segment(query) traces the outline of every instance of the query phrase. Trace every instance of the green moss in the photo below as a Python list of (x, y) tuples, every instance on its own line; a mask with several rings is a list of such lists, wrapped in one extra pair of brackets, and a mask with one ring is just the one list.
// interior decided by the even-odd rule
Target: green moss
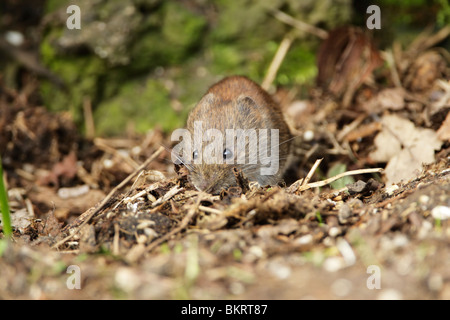
[(67, 7), (68, 5), (68, 1), (54, 0), (47, 0), (45, 4), (45, 12), (49, 13), (52, 12), (53, 12), (63, 7), (63, 6)]
[(102, 60), (94, 56), (70, 56), (60, 57), (55, 55), (52, 60), (50, 57), (51, 47), (44, 43), (40, 49), (46, 54), (47, 66), (64, 81), (65, 89), (59, 88), (49, 81), (42, 81), (40, 91), (45, 104), (51, 111), (59, 111), (70, 110), (76, 122), (82, 124), (82, 113), (81, 108), (83, 100), (87, 97), (95, 101), (98, 91), (98, 79), (105, 69), (105, 65)]
[(157, 125), (161, 127), (164, 131), (170, 131), (176, 128), (184, 126), (184, 115), (176, 113), (170, 106), (169, 92), (160, 82), (151, 78), (145, 82), (137, 80), (126, 84), (122, 87), (116, 96), (105, 101), (100, 104), (95, 112), (96, 127), (99, 134), (115, 135), (124, 133), (127, 128), (130, 124), (134, 127), (136, 131), (142, 133)]
[(317, 74), (317, 70), (315, 54), (311, 49), (313, 44), (308, 45), (300, 44), (298, 42), (293, 44), (293, 45), (288, 52), (281, 66), (277, 75), (276, 82), (277, 84), (288, 85), (311, 83), (315, 78)]
[[(319, 4), (313, 1), (300, 2), (296, 0), (250, 0), (238, 1), (216, 0), (207, 4), (202, 1), (189, 2), (153, 0), (125, 0), (121, 2), (102, 0), (96, 1), (80, 0), (83, 20), (82, 30), (69, 34), (65, 28), (65, 17), (48, 26), (40, 48), (43, 64), (65, 81), (66, 91), (56, 87), (50, 82), (43, 80), (40, 85), (44, 103), (51, 111), (71, 110), (75, 121), (82, 126), (82, 103), (87, 96), (91, 99), (98, 134), (121, 134), (131, 122), (137, 131), (142, 132), (156, 125), (168, 131), (184, 125), (187, 112), (200, 98), (217, 75), (243, 74), (261, 83), (283, 36), (292, 28), (272, 17), (270, 10), (280, 8), (300, 19)], [(315, 50), (318, 40), (296, 40), (285, 57), (275, 80), (275, 84), (288, 85), (306, 83), (316, 76)], [(46, 12), (53, 12), (59, 7), (68, 6), (69, 1), (47, 0)], [(104, 32), (94, 26), (101, 20), (110, 36), (120, 40), (108, 42)], [(177, 99), (185, 108), (178, 114), (170, 107), (171, 99)], [(176, 84), (174, 90), (169, 93), (163, 83), (168, 78)], [(152, 76), (156, 67), (163, 67), (164, 73), (156, 78)], [(109, 54), (101, 58), (97, 55), (99, 47)], [(196, 74), (200, 67), (206, 69), (205, 75)], [(121, 26), (127, 22), (127, 32), (125, 37)], [(330, 5), (328, 1), (321, 0), (322, 6)], [(318, 24), (327, 19), (320, 15)], [(341, 0), (339, 8), (349, 1)], [(123, 14), (132, 8), (132, 15)]]
[(206, 25), (206, 20), (203, 16), (193, 13), (180, 4), (175, 2), (167, 2), (165, 8), (164, 24), (163, 25), (162, 34), (169, 43), (179, 48), (188, 48), (197, 44), (201, 38), (204, 29)]
[(221, 42), (230, 40), (246, 42), (250, 42), (256, 40), (261, 43), (265, 40), (279, 34), (284, 31), (284, 26), (273, 19), (269, 14), (271, 9), (278, 8), (281, 1), (267, 0), (250, 0), (238, 1), (216, 0), (214, 2), (219, 14), (217, 23), (211, 34), (213, 41)]
[(211, 47), (210, 51), (211, 59), (213, 62), (211, 66), (211, 72), (218, 74), (227, 74), (242, 73), (242, 69), (244, 62), (244, 58), (241, 50), (237, 47), (229, 44), (218, 43)]
[(192, 12), (179, 3), (173, 2), (167, 2), (161, 10), (152, 14), (145, 18), (144, 22), (136, 36), (136, 38), (131, 48), (131, 63), (128, 67), (134, 71), (139, 71), (148, 70), (159, 66), (174, 65), (182, 62), (191, 55), (191, 51), (198, 47), (204, 33), (206, 25), (206, 19), (202, 16)]
[(163, 13), (159, 13), (151, 15), (145, 20), (145, 27), (140, 31), (131, 51), (132, 61), (132, 69), (140, 69), (151, 68), (162, 65), (169, 65), (181, 62), (188, 52), (198, 44), (207, 21), (201, 16), (192, 13), (178, 3), (168, 2), (162, 10)]

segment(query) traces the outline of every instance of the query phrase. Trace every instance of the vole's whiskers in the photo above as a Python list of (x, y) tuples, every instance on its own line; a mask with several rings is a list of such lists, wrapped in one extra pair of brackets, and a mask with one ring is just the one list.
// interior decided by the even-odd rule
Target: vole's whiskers
[[(189, 163), (188, 163), (181, 157), (174, 152), (173, 149), (170, 148), (161, 143), (160, 144), (161, 146), (165, 148), (167, 152), (171, 154), (171, 156), (175, 156), (178, 161), (186, 167), (189, 171), (193, 171), (194, 169), (194, 167)], [(175, 163), (171, 159), (170, 162)], [(163, 160), (166, 161), (170, 161), (166, 159), (165, 159)]]

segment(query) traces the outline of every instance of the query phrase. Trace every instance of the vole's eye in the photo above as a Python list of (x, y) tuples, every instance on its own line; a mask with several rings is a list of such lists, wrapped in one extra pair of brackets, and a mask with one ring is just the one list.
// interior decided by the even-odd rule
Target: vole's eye
[(196, 150), (194, 150), (192, 156), (194, 161), (195, 160), (198, 158), (198, 151)]
[(233, 153), (227, 148), (228, 149), (224, 149), (223, 154), (223, 159), (226, 160), (231, 159), (233, 157)]

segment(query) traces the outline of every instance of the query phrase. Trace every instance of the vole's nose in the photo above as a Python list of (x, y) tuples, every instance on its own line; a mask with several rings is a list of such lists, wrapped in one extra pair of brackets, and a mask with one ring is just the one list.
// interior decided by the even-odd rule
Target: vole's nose
[(203, 181), (199, 182), (196, 186), (196, 188), (200, 191), (206, 191), (207, 187), (208, 189), (208, 185), (207, 181)]
[(208, 192), (208, 191), (210, 188), (211, 184), (210, 179), (206, 178), (208, 177), (203, 177), (201, 180), (197, 181), (196, 182), (194, 185), (195, 186), (197, 190), (202, 191)]

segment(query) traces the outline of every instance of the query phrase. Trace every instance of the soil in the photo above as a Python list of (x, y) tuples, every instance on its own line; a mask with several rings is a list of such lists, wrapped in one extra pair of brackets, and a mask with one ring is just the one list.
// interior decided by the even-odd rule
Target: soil
[[(170, 137), (157, 129), (150, 130), (147, 135), (89, 139), (82, 136), (67, 114), (54, 114), (35, 104), (36, 80), (31, 74), (22, 89), (0, 88), (0, 147), (8, 190), (14, 230), (13, 241), (0, 243), (0, 298), (8, 299), (450, 299), (450, 164), (449, 123), (450, 96), (448, 63), (425, 51), (405, 54), (410, 64), (400, 71), (401, 90), (385, 91), (393, 87), (381, 81), (371, 82), (361, 78), (356, 88), (348, 85), (354, 68), (364, 67), (369, 59), (369, 74), (379, 63), (364, 56), (345, 66), (341, 74), (328, 74), (326, 78), (341, 82), (334, 93), (324, 84), (312, 89), (308, 101), (290, 100), (287, 88), (276, 93), (297, 136), (294, 161), (286, 185), (259, 187), (238, 178), (240, 186), (231, 188), (215, 196), (196, 191), (188, 182), (186, 169), (170, 162)], [(301, 188), (298, 179), (306, 176), (315, 160), (323, 158), (310, 183), (351, 170), (379, 167), (387, 169), (381, 174), (356, 174), (342, 185)], [(389, 143), (379, 143), (378, 135), (396, 131), (388, 126), (389, 115), (404, 134), (390, 136), (393, 145), (399, 143), (399, 149), (383, 159), (375, 160)], [(418, 158), (416, 146), (421, 154), (431, 153), (432, 160), (399, 182), (387, 173), (410, 174), (401, 170), (415, 167), (415, 162), (396, 157), (405, 152), (413, 159)], [(413, 76), (418, 73), (432, 79), (423, 83)], [(417, 135), (414, 146), (405, 139)], [(391, 77), (389, 68), (380, 77)], [(332, 173), (337, 164), (342, 167), (338, 173)], [(322, 54), (323, 64), (330, 60)]]

